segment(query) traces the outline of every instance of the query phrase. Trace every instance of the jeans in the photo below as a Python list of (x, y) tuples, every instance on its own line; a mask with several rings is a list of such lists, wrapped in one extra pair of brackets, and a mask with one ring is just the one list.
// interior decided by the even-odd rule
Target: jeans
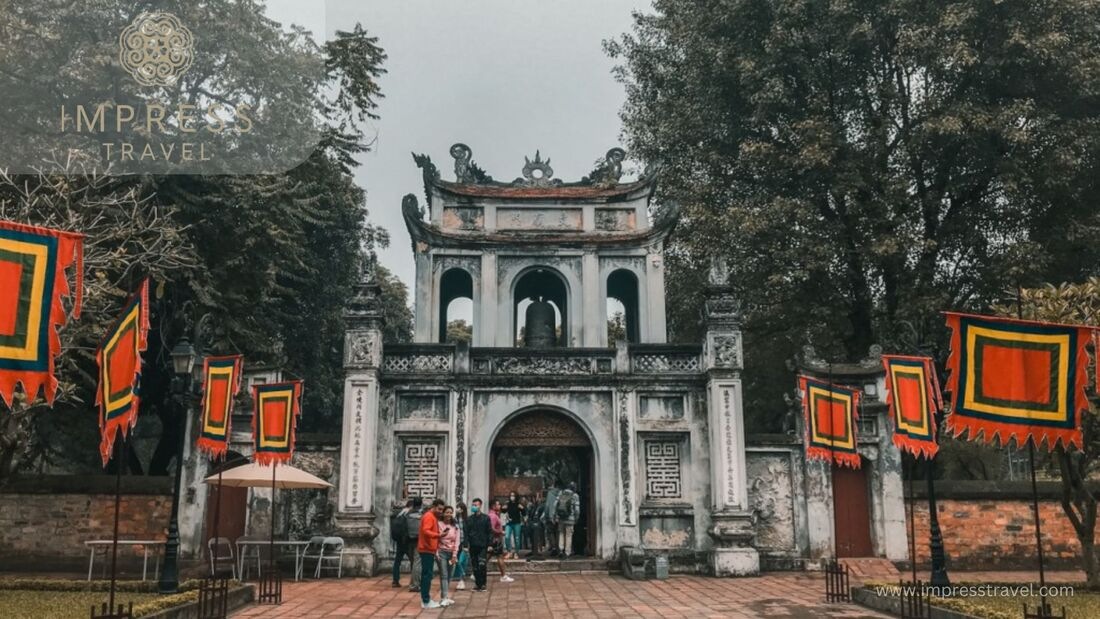
[(410, 588), (415, 590), (420, 588), (422, 564), (420, 554), (416, 551), (417, 543), (411, 539), (409, 543), (410, 551)]
[(454, 567), (451, 577), (452, 580), (463, 580), (468, 570), (469, 553), (464, 549), (460, 549), (458, 555), (457, 561)]
[(449, 596), (449, 586), (451, 575), (451, 568), (450, 561), (453, 555), (451, 551), (440, 550), (438, 558), (441, 583), (441, 599), (447, 599)]
[(572, 540), (574, 528), (574, 523), (559, 523), (559, 548), (564, 556), (572, 555)]
[(509, 522), (505, 527), (505, 549), (510, 552), (515, 552), (520, 550), (521, 541), (520, 537), (522, 524), (517, 522)]
[[(400, 580), (401, 566), (404, 559), (408, 553), (408, 548), (407, 543), (403, 540), (395, 540), (395, 554), (393, 562), (392, 577), (394, 584), (399, 584)], [(412, 566), (412, 561), (410, 556), (410, 570)]]
[(436, 556), (431, 553), (419, 553), (421, 567), (420, 578), (420, 591), (422, 603), (427, 605), (431, 600), (430, 591), (432, 584), (434, 567), (436, 560)]
[(487, 547), (471, 545), (469, 551), (470, 559), (473, 569), (475, 585), (478, 588), (485, 588), (487, 581)]

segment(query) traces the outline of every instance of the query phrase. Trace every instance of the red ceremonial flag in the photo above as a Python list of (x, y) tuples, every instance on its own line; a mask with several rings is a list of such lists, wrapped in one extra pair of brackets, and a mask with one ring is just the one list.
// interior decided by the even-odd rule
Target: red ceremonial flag
[(1093, 329), (1093, 351), (1095, 375), (1094, 382), (1094, 391), (1096, 394), (1100, 394), (1100, 329)]
[(204, 360), (202, 411), (200, 431), (196, 444), (198, 449), (206, 452), (213, 458), (223, 457), (228, 449), (231, 427), (231, 419), (235, 397), (240, 391), (243, 356), (239, 355), (208, 357)]
[(935, 413), (943, 407), (936, 373), (932, 358), (895, 355), (883, 355), (883, 362), (886, 373), (886, 399), (890, 416), (894, 424), (893, 442), (901, 450), (910, 452), (915, 457), (933, 458), (937, 451)]
[(1052, 450), (1059, 442), (1081, 447), (1080, 415), (1089, 410), (1086, 395), (1088, 357), (1086, 347), (1090, 334), (1087, 327), (945, 312), (947, 325), (952, 330), (948, 389), (952, 395), (952, 410), (947, 418), (947, 427), (956, 437), (966, 431), (971, 440), (981, 440), (1006, 444), (1011, 438), (1021, 447), (1030, 438), (1037, 446), (1044, 443)]
[(101, 434), (100, 452), (105, 467), (110, 459), (116, 434), (121, 431), (123, 438), (136, 423), (140, 400), (140, 383), (142, 364), (141, 353), (146, 350), (149, 325), (149, 281), (147, 277), (125, 306), (120, 318), (108, 332), (96, 354), (96, 358), (99, 368), (99, 382), (96, 394), (96, 401), (100, 409), (99, 422)]
[(252, 421), (255, 449), (255, 462), (262, 465), (289, 462), (293, 453), (297, 418), (300, 414), (300, 399), (302, 388), (302, 380), (253, 385), (254, 412)]
[[(9, 407), (13, 407), (13, 395), (17, 384), (21, 384), (28, 403), (36, 399), (41, 389), (47, 403), (52, 406), (58, 385), (54, 372), (54, 362), (61, 348), (58, 330), (67, 320), (62, 298), (71, 296), (73, 318), (79, 318), (82, 304), (83, 284), (83, 235), (0, 220), (0, 342), (0, 397)], [(65, 270), (75, 263), (75, 290), (70, 290)]]
[(860, 391), (800, 374), (798, 378), (800, 394), (802, 400), (806, 430), (806, 457), (828, 461), (857, 470), (862, 465), (858, 452), (855, 423), (858, 418), (858, 411), (861, 395)]

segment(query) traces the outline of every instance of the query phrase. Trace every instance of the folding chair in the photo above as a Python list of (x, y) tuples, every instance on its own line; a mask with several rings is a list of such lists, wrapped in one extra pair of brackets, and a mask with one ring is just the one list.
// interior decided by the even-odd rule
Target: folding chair
[(301, 560), (297, 568), (296, 578), (300, 579), (304, 570), (304, 566), (307, 560), (314, 559), (318, 560), (318, 566), (315, 570), (314, 578), (319, 578), (320, 570), (320, 562), (324, 553), (324, 543), (326, 538), (322, 536), (312, 536), (304, 550)]
[[(262, 546), (255, 544), (246, 544), (244, 545), (239, 545), (240, 577), (242, 581), (249, 577), (251, 569), (249, 560), (255, 557), (255, 565), (258, 575), (262, 574), (261, 563), (261, 552)], [(255, 536), (242, 536), (237, 539), (238, 544), (243, 541), (252, 541), (259, 538)]]
[(215, 569), (215, 564), (223, 561), (228, 560), (231, 568), (231, 575), (237, 580), (237, 568), (236, 557), (233, 547), (228, 538), (222, 537), (208, 539), (208, 552), (207, 552), (210, 568), (210, 576), (216, 576)]
[[(338, 578), (342, 577), (342, 559), (344, 548), (344, 540), (340, 537), (325, 537), (322, 542), (322, 547), (316, 571), (316, 577), (320, 579), (321, 569), (336, 569)], [(324, 566), (325, 562), (331, 563), (335, 562), (336, 566)]]

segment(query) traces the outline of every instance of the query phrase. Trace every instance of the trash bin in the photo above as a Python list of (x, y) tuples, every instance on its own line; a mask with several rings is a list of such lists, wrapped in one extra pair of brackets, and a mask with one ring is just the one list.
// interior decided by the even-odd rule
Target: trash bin
[(654, 565), (655, 569), (655, 578), (659, 580), (665, 580), (669, 578), (669, 561), (667, 556), (662, 555), (656, 557)]

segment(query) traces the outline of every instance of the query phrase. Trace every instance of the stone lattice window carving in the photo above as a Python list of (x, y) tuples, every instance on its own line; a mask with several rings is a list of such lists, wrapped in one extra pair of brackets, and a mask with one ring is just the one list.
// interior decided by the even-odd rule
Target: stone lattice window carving
[(645, 440), (645, 484), (646, 500), (674, 500), (683, 498), (681, 466), (681, 452), (682, 446), (679, 440)]
[(382, 363), (382, 372), (393, 374), (418, 373), (446, 373), (452, 370), (452, 360), (450, 354), (427, 354), (414, 354), (384, 355)]
[(701, 368), (700, 360), (698, 354), (683, 354), (644, 353), (633, 355), (633, 368), (636, 373), (644, 373), (648, 374), (659, 373), (692, 373), (699, 372)]
[(403, 485), (406, 496), (411, 497), (419, 496), (428, 501), (436, 497), (440, 473), (440, 455), (441, 447), (439, 441), (419, 440), (404, 443), (403, 450)]

